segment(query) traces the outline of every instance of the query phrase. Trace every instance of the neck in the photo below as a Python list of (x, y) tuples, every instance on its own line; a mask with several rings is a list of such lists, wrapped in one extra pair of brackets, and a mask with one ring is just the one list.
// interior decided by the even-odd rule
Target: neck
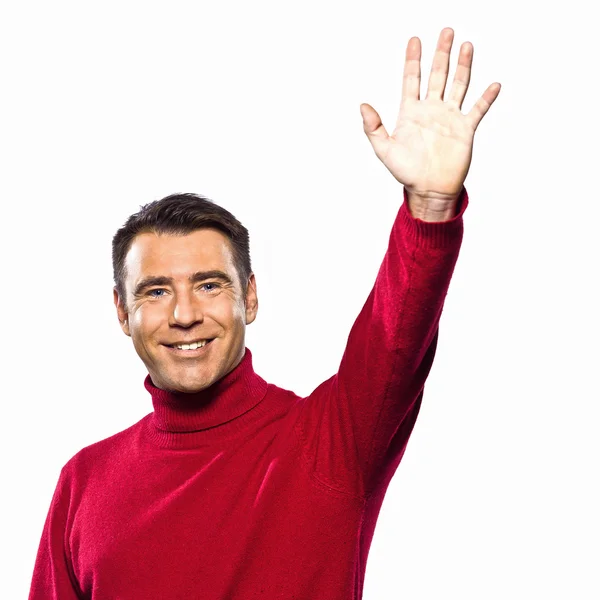
[(243, 357), (236, 367), (212, 385), (197, 392), (189, 393), (161, 389), (154, 385), (149, 374), (144, 381), (144, 386), (151, 395), (154, 411), (150, 416), (148, 425), (152, 438), (162, 446), (182, 447), (216, 437), (240, 429), (248, 419), (241, 418), (261, 402), (267, 391), (268, 383), (254, 372), (251, 351), (246, 347)]

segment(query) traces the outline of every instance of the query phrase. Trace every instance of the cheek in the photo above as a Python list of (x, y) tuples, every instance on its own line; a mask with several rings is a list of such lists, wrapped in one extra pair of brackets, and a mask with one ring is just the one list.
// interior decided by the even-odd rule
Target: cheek
[(230, 302), (224, 302), (218, 306), (216, 304), (214, 314), (216, 320), (220, 320), (224, 324), (234, 325), (245, 318), (245, 308), (237, 302)]
[(143, 305), (134, 314), (132, 320), (130, 317), (130, 326), (132, 329), (132, 336), (139, 338), (143, 338), (148, 337), (165, 325), (168, 321), (168, 316), (164, 310), (161, 310), (159, 306)]

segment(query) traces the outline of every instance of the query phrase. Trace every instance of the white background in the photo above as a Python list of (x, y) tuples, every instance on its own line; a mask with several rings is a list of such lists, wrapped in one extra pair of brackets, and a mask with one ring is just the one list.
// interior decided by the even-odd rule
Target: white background
[(474, 43), (473, 72), (463, 109), (465, 115), (490, 83), (501, 82), (502, 91), (476, 132), (472, 165), (465, 184), (470, 196), (463, 245), (442, 316), (437, 356), (426, 386), (422, 410), (404, 458), (388, 490), (373, 539), (366, 574), (364, 599), (598, 599), (600, 551), (598, 324), (598, 47), (596, 27), (583, 2), (570, 2), (559, 10), (542, 3), (344, 1), (261, 2), (5, 2), (0, 15), (0, 212), (3, 289), (2, 420), (1, 598), (26, 598), (43, 525), (61, 466), (83, 447), (125, 429), (153, 409), (142, 381), (146, 372), (130, 341), (119, 329), (112, 299), (111, 236), (140, 205), (178, 191), (200, 192), (228, 209), (248, 227), (260, 301), (259, 317), (246, 331), (256, 371), (269, 381), (305, 396), (337, 369), (350, 328), (374, 282), (403, 191), (374, 153), (361, 127), (360, 102), (374, 105), (391, 133), (400, 101), (405, 48), (413, 34), (422, 39), (422, 98), (440, 30), (449, 25), (455, 32), (450, 75), (452, 79), (461, 42)]

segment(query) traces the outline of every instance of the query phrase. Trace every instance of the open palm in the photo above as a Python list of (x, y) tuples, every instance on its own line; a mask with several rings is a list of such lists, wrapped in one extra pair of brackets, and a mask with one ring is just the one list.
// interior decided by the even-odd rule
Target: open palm
[(471, 162), (474, 134), (481, 120), (498, 95), (501, 87), (499, 83), (491, 84), (466, 116), (462, 114), (461, 107), (469, 85), (473, 53), (473, 46), (466, 41), (461, 47), (457, 69), (448, 98), (444, 102), (444, 95), (449, 69), (449, 61), (454, 32), (451, 28), (444, 28), (440, 35), (429, 80), (426, 98), (420, 101), (421, 69), (421, 44), (418, 37), (411, 38), (407, 46), (401, 105), (393, 135), (388, 134), (377, 112), (368, 104), (361, 105), (365, 131), (377, 156), (385, 165), (396, 179), (411, 193), (422, 198), (430, 198), (434, 200), (454, 200), (459, 196)]

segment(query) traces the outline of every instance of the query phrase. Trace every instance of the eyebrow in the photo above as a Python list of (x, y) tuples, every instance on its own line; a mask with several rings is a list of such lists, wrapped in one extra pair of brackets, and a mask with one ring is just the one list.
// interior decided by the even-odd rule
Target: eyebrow
[[(233, 281), (225, 272), (218, 270), (211, 270), (207, 271), (198, 271), (191, 275), (188, 279), (190, 283), (195, 283), (209, 279), (217, 279), (222, 281), (227, 284), (233, 285)], [(165, 276), (153, 276), (151, 275), (144, 278), (136, 285), (133, 293), (136, 297), (145, 289), (152, 286), (161, 286), (173, 284), (173, 278)]]

